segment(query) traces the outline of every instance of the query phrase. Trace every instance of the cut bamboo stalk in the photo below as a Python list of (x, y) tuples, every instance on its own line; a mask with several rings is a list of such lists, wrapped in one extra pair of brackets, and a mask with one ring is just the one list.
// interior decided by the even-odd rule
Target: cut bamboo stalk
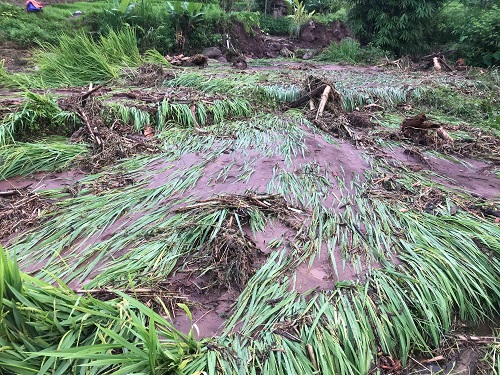
[(332, 89), (330, 85), (327, 85), (323, 92), (318, 109), (317, 116), (316, 114), (316, 118), (317, 120), (319, 116), (322, 116), (323, 112), (327, 102), (331, 89)]

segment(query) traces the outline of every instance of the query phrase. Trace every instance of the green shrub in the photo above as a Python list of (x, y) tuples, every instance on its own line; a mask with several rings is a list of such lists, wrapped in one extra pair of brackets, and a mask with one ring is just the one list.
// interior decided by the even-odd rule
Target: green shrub
[(230, 16), (231, 20), (239, 22), (244, 26), (244, 29), (246, 33), (250, 33), (253, 27), (254, 28), (260, 28), (260, 20), (259, 13), (257, 12), (251, 12), (243, 11), (241, 12), (234, 12), (230, 14)]
[(291, 22), (290, 18), (285, 17), (281, 17), (277, 18), (265, 14), (261, 14), (260, 19), (260, 26), (263, 32), (267, 33), (271, 35), (288, 35), (291, 27)]
[(270, 14), (275, 5), (279, 5), (277, 4), (281, 1), (279, 0), (254, 0), (254, 5), (256, 10), (265, 14)]
[(427, 49), (427, 42), (435, 31), (430, 25), (435, 17), (445, 4), (445, 0), (408, 0), (404, 1), (396, 0), (354, 0), (349, 3), (348, 18), (353, 33), (365, 44), (371, 42), (378, 47), (389, 50), (399, 55), (419, 53)]
[(492, 66), (500, 64), (500, 8), (495, 5), (490, 8), (477, 12), (465, 22), (461, 22), (455, 32), (459, 35), (459, 40), (457, 44), (457, 51), (459, 56), (465, 58), (468, 65), (481, 66)]
[(294, 37), (298, 37), (300, 33), (301, 27), (309, 22), (312, 18), (315, 12), (315, 10), (308, 12), (302, 0), (287, 0), (288, 4), (289, 3), (292, 14), (288, 16), (291, 20), (290, 32), (290, 36)]
[(222, 41), (221, 33), (229, 26), (230, 20), (230, 14), (225, 12), (216, 4), (206, 5), (203, 21), (193, 28), (187, 38), (185, 46), (185, 50), (199, 50), (208, 46), (220, 45)]
[(478, 126), (484, 125), (493, 127), (497, 127), (497, 122), (500, 115), (498, 110), (499, 106), (499, 100), (496, 95), (491, 94), (482, 98), (473, 97), (464, 95), (448, 87), (436, 87), (425, 91), (418, 100), (418, 104), (428, 107), (432, 111), (438, 112), (447, 116), (452, 116)]
[(317, 58), (320, 61), (325, 61), (337, 63), (364, 64), (376, 63), (382, 58), (387, 55), (387, 52), (371, 45), (363, 48), (361, 47), (359, 42), (351, 38), (347, 38), (338, 43), (335, 42), (326, 47)]
[(342, 0), (306, 0), (305, 3), (306, 8), (309, 12), (313, 11), (317, 13), (325, 14), (334, 13), (340, 10), (342, 6)]
[(155, 49), (164, 54), (169, 53), (175, 45), (176, 41), (176, 33), (174, 19), (170, 16), (164, 3), (159, 3), (146, 0), (141, 0), (137, 3), (133, 3), (128, 0), (123, 0), (119, 2), (115, 0), (114, 6), (106, 8), (99, 12), (95, 12), (87, 17), (86, 22), (89, 28), (95, 33), (99, 35), (106, 34), (111, 30), (118, 31), (125, 27), (130, 27), (134, 29), (136, 35), (138, 48), (142, 52), (153, 49)]
[(328, 25), (334, 22), (340, 21), (345, 22), (346, 22), (347, 18), (347, 9), (343, 8), (334, 13), (322, 14), (314, 14), (313, 17), (314, 22), (319, 24)]

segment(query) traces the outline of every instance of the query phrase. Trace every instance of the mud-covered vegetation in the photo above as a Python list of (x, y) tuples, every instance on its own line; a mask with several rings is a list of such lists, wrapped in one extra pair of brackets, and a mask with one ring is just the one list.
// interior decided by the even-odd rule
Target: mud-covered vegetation
[[(0, 67), (0, 374), (10, 374), (417, 374), (449, 373), (500, 374), (499, 320), (500, 298), (500, 130), (498, 69), (472, 66), (495, 64), (494, 42), (476, 43), (474, 38), (495, 27), (495, 1), (441, 3), (436, 1), (407, 2), (418, 17), (401, 13), (396, 26), (383, 13), (399, 14), (401, 2), (338, 1), (334, 0), (282, 1), (123, 2), (50, 4), (42, 14), (10, 13), (0, 20), (0, 40), (6, 53)], [(469, 28), (449, 23), (469, 11), (475, 23)], [(373, 34), (360, 35), (354, 23), (371, 22)], [(39, 33), (36, 27), (48, 30), (60, 23), (59, 35)], [(14, 17), (24, 38), (15, 45)], [(12, 12), (20, 6), (2, 3), (0, 12)], [(418, 39), (405, 37), (414, 25)]]

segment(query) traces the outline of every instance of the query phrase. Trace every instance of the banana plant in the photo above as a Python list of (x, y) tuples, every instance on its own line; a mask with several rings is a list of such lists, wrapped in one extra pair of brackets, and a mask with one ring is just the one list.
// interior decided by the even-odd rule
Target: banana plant
[(117, 29), (123, 25), (127, 25), (132, 17), (134, 17), (134, 11), (136, 7), (136, 3), (131, 0), (114, 0), (112, 9), (105, 9), (105, 13), (112, 19), (112, 25), (114, 29)]
[(175, 20), (178, 48), (182, 51), (186, 38), (194, 28), (194, 26), (202, 21), (205, 14), (202, 3), (182, 1), (168, 1), (166, 4), (168, 13)]
[(309, 22), (312, 18), (315, 13), (315, 11), (308, 12), (305, 5), (304, 5), (303, 1), (297, 0), (286, 0), (287, 5), (291, 14), (288, 16), (292, 21), (290, 29), (290, 35), (294, 37), (298, 37), (300, 33), (301, 26)]
[[(202, 21), (205, 14), (202, 3), (182, 1), (168, 1), (166, 4), (168, 13), (176, 19), (177, 23), (180, 23), (182, 21), (186, 21), (191, 26)], [(184, 22), (181, 23), (184, 24)]]

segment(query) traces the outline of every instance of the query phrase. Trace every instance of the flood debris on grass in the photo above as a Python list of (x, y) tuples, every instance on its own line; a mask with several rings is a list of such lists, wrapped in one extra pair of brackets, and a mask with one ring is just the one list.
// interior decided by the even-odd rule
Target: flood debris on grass
[[(432, 161), (445, 153), (456, 155), (461, 139), (474, 135), (474, 130), (453, 128), (452, 122), (440, 124), (455, 140), (445, 145), (434, 129), (424, 130), (434, 137), (424, 146), (401, 131), (402, 114), (394, 115), (387, 127), (386, 114), (419, 94), (415, 87), (396, 87), (388, 93), (360, 82), (355, 90), (326, 75), (308, 79), (302, 71), (260, 71), (255, 74), (208, 68), (201, 70), (180, 72), (166, 82), (150, 81), (154, 87), (96, 89), (83, 100), (80, 94), (71, 110), (83, 117), (81, 135), (95, 153), (106, 154), (100, 144), (136, 135), (148, 145), (159, 146), (149, 158), (133, 152), (98, 165), (95, 174), (66, 190), (44, 192), (44, 196), (61, 198), (56, 215), (42, 215), (44, 222), (9, 244), (26, 271), (53, 283), (56, 277), (82, 292), (80, 296), (65, 294), (62, 314), (80, 309), (74, 304), (84, 304), (87, 312), (96, 306), (110, 312), (98, 322), (106, 327), (104, 339), (120, 337), (110, 331), (114, 314), (121, 313), (117, 327), (135, 321), (134, 332), (145, 332), (152, 357), (166, 348), (148, 335), (158, 330), (159, 314), (176, 312), (174, 321), (187, 335), (200, 327), (199, 338), (214, 337), (196, 344), (190, 356), (181, 335), (158, 333), (168, 338), (175, 353), (182, 353), (171, 369), (180, 373), (337, 373), (342, 375), (403, 372), (415, 353), (430, 359), (440, 352), (443, 338), (453, 327), (454, 315), (465, 321), (479, 321), (498, 312), (499, 230), (494, 221), (497, 205), (435, 181), (467, 173)], [(85, 356), (106, 355), (108, 348), (65, 341), (74, 336), (73, 331), (53, 345), (80, 353), (82, 362), (71, 362), (66, 353), (41, 351), (36, 358), (17, 351), (0, 351), (0, 364), (7, 354), (21, 358), (36, 372), (53, 357), (60, 366), (85, 364), (93, 373), (108, 371)], [(134, 345), (121, 340), (109, 360), (131, 360), (131, 354), (151, 363)], [(55, 309), (52, 298), (41, 315), (29, 315), (29, 327), (42, 327)], [(296, 83), (305, 80), (302, 104), (280, 115), (284, 103), (300, 98)], [(408, 106), (407, 118), (421, 111), (432, 122), (432, 113)], [(493, 137), (489, 141), (462, 152), (492, 148)], [(148, 367), (139, 363), (133, 372), (148, 372)], [(135, 307), (147, 315), (144, 320), (136, 319)], [(462, 158), (463, 165), (488, 167)], [(160, 70), (145, 68), (144, 75), (160, 74)], [(116, 131), (121, 138), (106, 137), (106, 130)], [(126, 373), (127, 363), (112, 369)], [(447, 167), (450, 176), (436, 176)], [(112, 300), (109, 305), (90, 296)], [(8, 308), (16, 305), (8, 294)], [(268, 229), (273, 222), (279, 224), (277, 230)], [(393, 159), (388, 153), (399, 150)], [(479, 177), (479, 171), (466, 176)], [(155, 309), (150, 310), (136, 298)], [(493, 196), (493, 188), (484, 191)]]
[(143, 87), (151, 87), (160, 86), (165, 80), (170, 79), (174, 77), (174, 73), (170, 70), (165, 69), (162, 65), (157, 64), (153, 63), (145, 63), (139, 66), (130, 81), (133, 85)]
[(110, 125), (106, 119), (106, 109), (101, 101), (93, 95), (97, 90), (93, 89), (84, 94), (70, 96), (60, 101), (59, 105), (67, 111), (71, 111), (78, 114), (82, 122), (82, 126), (71, 136), (71, 140), (76, 143), (84, 142), (91, 145), (92, 152), (88, 157), (81, 159), (80, 164), (91, 171), (95, 171), (107, 165), (110, 165), (121, 159), (129, 157), (136, 154), (153, 153), (160, 151), (155, 141), (133, 129), (128, 124), (115, 120)]
[(200, 269), (206, 269), (203, 273), (208, 276), (208, 288), (216, 287), (241, 291), (247, 284), (249, 279), (255, 272), (254, 264), (257, 256), (263, 252), (256, 247), (255, 243), (243, 228), (249, 226), (254, 231), (265, 226), (265, 215), (279, 220), (293, 229), (298, 230), (302, 223), (299, 215), (306, 213), (299, 209), (289, 206), (285, 200), (278, 195), (260, 194), (247, 194), (245, 195), (226, 195), (198, 201), (193, 204), (175, 209), (177, 213), (190, 213), (195, 220), (185, 223), (185, 230), (192, 231), (204, 218), (214, 216), (209, 226), (203, 223), (204, 234), (201, 238), (202, 243), (197, 243), (192, 245), (199, 247), (198, 254), (190, 254), (189, 257), (195, 261)]
[(0, 240), (6, 239), (16, 233), (21, 232), (29, 228), (38, 223), (40, 217), (43, 212), (49, 210), (52, 205), (51, 201), (27, 189), (16, 189), (0, 191)]

